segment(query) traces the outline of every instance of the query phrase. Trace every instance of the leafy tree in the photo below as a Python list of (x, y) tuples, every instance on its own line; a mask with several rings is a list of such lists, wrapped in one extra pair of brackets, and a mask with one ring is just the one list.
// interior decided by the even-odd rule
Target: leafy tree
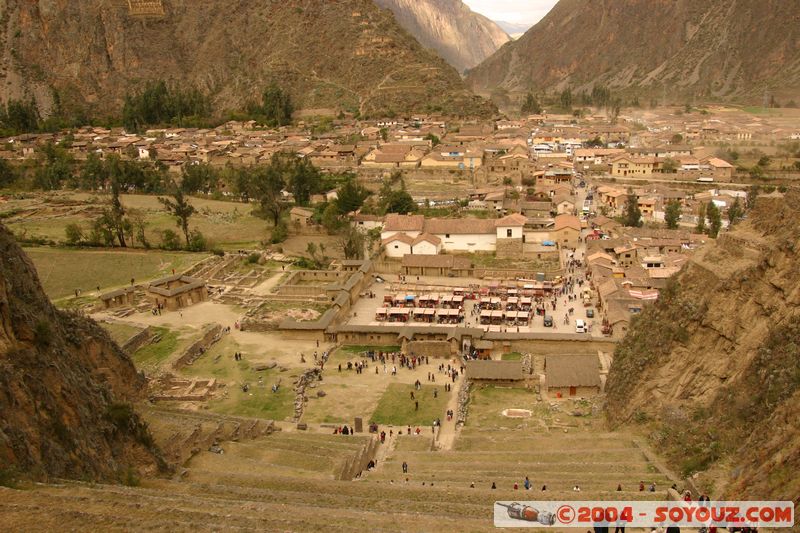
[(760, 179), (764, 177), (765, 175), (763, 167), (759, 165), (755, 165), (749, 170), (749, 174), (751, 178), (756, 179)]
[(259, 110), (266, 124), (272, 127), (287, 125), (291, 123), (294, 107), (292, 103), (290, 95), (273, 83), (263, 91), (261, 106)]
[[(793, 164), (795, 170), (800, 171), (800, 161), (795, 161)], [(2, 177), (0, 177), (0, 182), (2, 182)]]
[(339, 245), (341, 248), (345, 259), (363, 259), (365, 250), (365, 237), (363, 233), (357, 229), (350, 226), (348, 226), (339, 241)]
[(706, 233), (706, 206), (703, 204), (701, 204), (698, 209), (698, 221), (695, 229), (696, 233), (701, 234)]
[(80, 243), (84, 238), (83, 231), (80, 225), (76, 223), (70, 223), (65, 226), (65, 230), (66, 242), (70, 245), (76, 245)]
[(380, 200), (383, 206), (383, 210), (387, 213), (398, 213), (403, 214), (412, 213), (417, 210), (417, 206), (410, 194), (403, 190), (396, 191), (392, 190)]
[(641, 212), (638, 206), (638, 198), (630, 192), (627, 197), (627, 201), (625, 211), (623, 218), (623, 225), (629, 227), (642, 227)]
[(145, 231), (147, 226), (147, 222), (143, 212), (138, 210), (130, 210), (129, 215), (130, 221), (136, 238), (143, 248), (150, 248), (150, 245), (146, 237)]
[(18, 176), (16, 170), (12, 166), (6, 159), (0, 158), (0, 188), (12, 186), (16, 181)]
[[(247, 182), (246, 187), (249, 192), (249, 196), (258, 200), (260, 205), (261, 212), (272, 219), (273, 225), (277, 227), (286, 206), (281, 193), (285, 185), (281, 171), (274, 165), (267, 165), (267, 166), (255, 168), (246, 179)], [(272, 159), (275, 160), (275, 154)]]
[(521, 113), (524, 115), (536, 114), (537, 115), (542, 113), (542, 108), (538, 100), (534, 94), (529, 91), (521, 107)]
[(310, 198), (312, 194), (319, 192), (322, 181), (319, 171), (308, 159), (295, 159), (289, 163), (289, 178), (288, 183), (297, 204), (305, 206), (309, 204)]
[(176, 86), (168, 86), (164, 80), (147, 82), (140, 91), (126, 95), (123, 110), (123, 125), (130, 130), (137, 130), (149, 125), (171, 124), (183, 127), (187, 118), (204, 119), (211, 114), (210, 98), (195, 88), (183, 89)]
[(109, 176), (107, 167), (103, 160), (94, 152), (89, 152), (80, 173), (78, 183), (81, 188), (91, 190), (96, 190), (104, 186)]
[(6, 135), (15, 135), (20, 133), (33, 132), (38, 130), (40, 121), (39, 111), (35, 101), (32, 98), (26, 101), (18, 100), (9, 100), (5, 106), (0, 107), (0, 129)]
[(680, 202), (673, 200), (666, 205), (665, 211), (665, 222), (668, 229), (678, 229), (678, 223), (680, 219), (682, 211)]
[(329, 233), (333, 233), (337, 231), (341, 225), (340, 212), (336, 204), (330, 202), (322, 213), (321, 222)]
[(728, 209), (727, 214), (730, 226), (734, 225), (744, 217), (744, 211), (741, 205), (739, 198), (735, 198), (733, 203)]
[(678, 170), (679, 162), (672, 158), (668, 158), (662, 163), (662, 168), (663, 172), (668, 173), (674, 173)]
[(573, 102), (572, 93), (570, 87), (562, 91), (559, 96), (561, 107), (565, 110), (571, 110)]
[(722, 220), (720, 210), (713, 201), (710, 200), (706, 208), (706, 215), (709, 221), (708, 235), (713, 238), (717, 237), (722, 226)]
[(162, 247), (167, 250), (180, 250), (180, 240), (178, 234), (174, 231), (170, 229), (167, 229), (162, 231), (161, 237), (162, 241)]
[(753, 208), (755, 206), (756, 200), (760, 192), (760, 188), (757, 184), (750, 187), (750, 188), (747, 194), (746, 203), (745, 205), (748, 210)]
[(94, 220), (89, 238), (90, 243), (96, 246), (113, 246), (114, 240), (114, 235), (113, 230), (108, 220), (107, 213), (104, 214)]
[(590, 148), (602, 148), (606, 147), (606, 145), (599, 136), (596, 137), (584, 143), (585, 147)]
[(679, 133), (675, 133), (677, 134), (673, 134), (669, 143), (674, 145), (681, 144), (683, 141), (683, 135)]
[(177, 224), (181, 229), (185, 237), (187, 249), (190, 245), (189, 219), (195, 213), (195, 209), (191, 204), (181, 189), (173, 184), (171, 198), (167, 198), (159, 197), (159, 202), (163, 204), (165, 208), (175, 219)]
[(423, 139), (431, 141), (431, 146), (434, 147), (440, 144), (440, 138), (434, 134), (432, 133), (428, 133)]
[(49, 141), (43, 148), (38, 159), (39, 167), (35, 173), (35, 183), (37, 187), (46, 190), (53, 190), (60, 189), (64, 183), (72, 179), (73, 164), (74, 160), (70, 154), (62, 147)]
[(764, 168), (768, 167), (770, 165), (771, 161), (770, 157), (766, 156), (761, 156), (757, 163), (758, 166)]
[(120, 189), (118, 179), (111, 179), (111, 194), (112, 192), (111, 206), (108, 215), (110, 225), (118, 240), (120, 247), (127, 247), (125, 239), (125, 226), (130, 224), (125, 220), (125, 212), (120, 200)]
[(358, 210), (363, 205), (365, 200), (369, 197), (370, 192), (351, 177), (339, 188), (336, 203), (339, 214), (346, 214)]
[(202, 163), (198, 164), (183, 165), (182, 174), (181, 188), (185, 193), (201, 192), (206, 194), (217, 188), (218, 174), (216, 170), (209, 164)]
[(274, 227), (271, 233), (270, 242), (275, 245), (284, 241), (288, 238), (288, 227), (285, 221), (281, 219)]
[(191, 251), (197, 252), (201, 252), (207, 250), (207, 243), (206, 239), (200, 231), (194, 228), (190, 233), (189, 239), (189, 243), (186, 248)]
[(379, 133), (382, 140), (382, 141), (386, 142), (388, 139), (388, 129), (384, 127), (382, 128), (380, 128)]

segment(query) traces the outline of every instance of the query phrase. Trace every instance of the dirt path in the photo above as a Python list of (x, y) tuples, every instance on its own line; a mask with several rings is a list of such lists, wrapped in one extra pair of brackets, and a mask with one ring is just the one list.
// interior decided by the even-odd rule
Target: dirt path
[[(446, 417), (442, 419), (441, 424), (437, 438), (437, 445), (439, 450), (451, 450), (454, 444), (457, 435), (456, 420), (455, 416), (448, 422)], [(452, 385), (454, 390), (450, 394), (446, 410), (452, 410), (455, 415), (458, 404), (458, 392), (462, 380), (464, 379), (462, 374), (460, 374)]]
[(270, 293), (272, 289), (276, 286), (281, 279), (285, 272), (278, 271), (269, 278), (258, 285), (250, 289), (250, 293), (251, 292), (258, 295), (265, 295)]

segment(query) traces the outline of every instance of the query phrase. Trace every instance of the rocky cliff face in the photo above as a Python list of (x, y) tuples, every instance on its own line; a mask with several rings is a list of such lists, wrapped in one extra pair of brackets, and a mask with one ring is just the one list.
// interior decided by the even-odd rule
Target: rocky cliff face
[(151, 471), (158, 468), (161, 462), (146, 427), (128, 405), (144, 393), (144, 378), (137, 374), (131, 361), (97, 324), (90, 320), (56, 310), (44, 294), (32, 264), (15, 242), (10, 232), (0, 224), (0, 467), (21, 471), (38, 478), (51, 477), (116, 480), (130, 470)]
[(433, 49), (451, 65), (461, 72), (474, 67), (492, 54), (511, 38), (496, 23), (477, 13), (472, 12), (461, 0), (374, 0), (378, 5), (393, 12), (398, 22), (424, 46)]
[(693, 96), (749, 98), (760, 101), (766, 88), (775, 96), (796, 97), (800, 80), (800, 3), (770, 0), (561, 0), (550, 13), (518, 40), (508, 44), (470, 73), (467, 82), (478, 92), (488, 92), (499, 87), (509, 91), (591, 89), (594, 84), (605, 84), (613, 89), (661, 96), (664, 90), (670, 98)]
[(800, 194), (797, 190), (781, 198), (761, 197), (747, 221), (695, 256), (657, 305), (641, 314), (617, 350), (607, 384), (608, 396), (607, 414), (613, 424), (639, 422), (649, 431), (652, 439), (686, 475), (698, 474), (700, 485), (712, 486), (716, 495), (733, 498), (800, 499), (800, 411)]
[(217, 110), (240, 110), (248, 100), (257, 100), (266, 86), (273, 82), (289, 90), (299, 107), (342, 109), (375, 116), (390, 112), (438, 112), (452, 114), (491, 114), (491, 106), (467, 91), (458, 73), (435, 54), (425, 49), (398, 24), (390, 13), (377, 7), (371, 0), (343, 0), (320, 2), (316, 0), (256, 0), (236, 3), (225, 0), (160, 0), (164, 15), (143, 16), (130, 12), (127, 0), (2, 0), (0, 10), (0, 99), (34, 96), (46, 114), (55, 106), (54, 90), (58, 95), (61, 105), (99, 118), (119, 112), (126, 92), (151, 79), (166, 79), (198, 87), (211, 94)]

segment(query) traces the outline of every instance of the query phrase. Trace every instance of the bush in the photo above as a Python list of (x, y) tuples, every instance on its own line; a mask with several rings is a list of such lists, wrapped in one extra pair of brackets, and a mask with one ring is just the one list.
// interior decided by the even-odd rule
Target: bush
[(34, 343), (40, 348), (48, 347), (52, 341), (53, 333), (49, 322), (44, 319), (37, 320), (34, 330)]
[(277, 226), (273, 228), (270, 239), (270, 243), (277, 244), (285, 241), (288, 237), (288, 227), (285, 221), (280, 221)]
[(246, 259), (246, 263), (249, 264), (257, 264), (262, 256), (258, 253), (250, 253)]
[(177, 233), (171, 229), (167, 229), (162, 232), (161, 236), (162, 242), (162, 248), (169, 250), (179, 250), (181, 247), (181, 242), (179, 237)]
[(207, 246), (207, 242), (204, 236), (200, 231), (195, 229), (196, 230), (192, 230), (189, 236), (189, 243), (188, 250), (195, 252), (201, 252), (206, 250)]
[(225, 253), (221, 248), (217, 247), (216, 247), (211, 250), (212, 254), (213, 254), (220, 257), (224, 257)]
[(72, 245), (76, 245), (80, 243), (83, 239), (83, 233), (81, 227), (76, 223), (70, 223), (65, 226), (65, 232), (66, 240), (67, 244)]

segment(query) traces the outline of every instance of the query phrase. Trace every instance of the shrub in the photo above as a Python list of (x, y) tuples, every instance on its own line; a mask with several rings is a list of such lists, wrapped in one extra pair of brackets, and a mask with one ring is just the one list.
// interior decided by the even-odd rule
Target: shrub
[(246, 259), (246, 263), (249, 264), (257, 264), (262, 256), (258, 253), (250, 253)]
[(285, 241), (288, 237), (288, 227), (285, 221), (280, 221), (277, 226), (273, 228), (270, 240), (271, 244), (277, 244)]
[(189, 236), (189, 241), (188, 250), (195, 252), (201, 252), (206, 250), (207, 246), (207, 242), (204, 236), (200, 231), (195, 229), (196, 230), (192, 230)]
[(167, 250), (179, 250), (181, 247), (181, 243), (180, 238), (176, 232), (170, 229), (167, 229), (162, 232), (161, 236), (162, 242), (162, 247)]
[(52, 341), (53, 333), (49, 322), (44, 319), (39, 319), (34, 328), (34, 343), (40, 348), (48, 347)]

